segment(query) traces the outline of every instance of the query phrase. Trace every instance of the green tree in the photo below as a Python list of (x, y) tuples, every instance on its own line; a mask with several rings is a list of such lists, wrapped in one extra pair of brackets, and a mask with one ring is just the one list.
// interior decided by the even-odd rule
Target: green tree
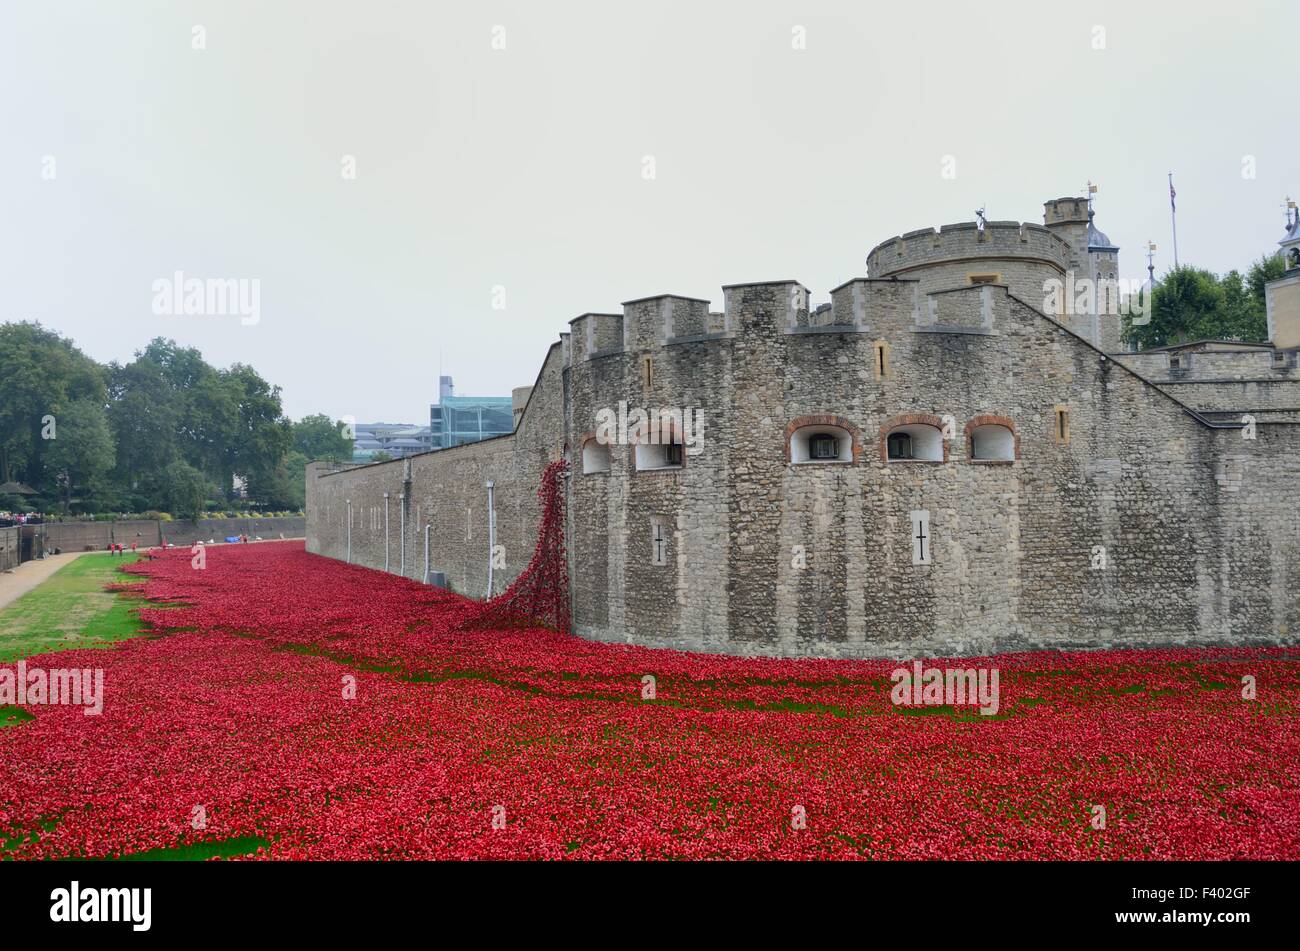
[(157, 361), (137, 353), (137, 359), (126, 365), (110, 364), (108, 418), (116, 442), (117, 452), (115, 473), (119, 482), (127, 491), (143, 494), (154, 508), (166, 508), (164, 473), (169, 465), (180, 457), (178, 442), (181, 410), (175, 393)]
[(1221, 338), (1248, 341), (1266, 341), (1268, 336), (1265, 311), (1261, 301), (1257, 301), (1252, 294), (1246, 278), (1237, 271), (1232, 270), (1222, 277), (1219, 282), (1224, 294), (1224, 309), (1216, 323), (1207, 329), (1214, 330), (1213, 336)]
[(1209, 271), (1185, 265), (1170, 271), (1154, 289), (1148, 324), (1136, 327), (1126, 318), (1125, 339), (1136, 343), (1140, 350), (1222, 335), (1212, 330), (1221, 319), (1226, 305), (1225, 292), (1217, 277)]
[(345, 435), (346, 424), (341, 421), (335, 422), (323, 414), (308, 415), (293, 425), (293, 449), (310, 461), (346, 462), (352, 459), (354, 439)]
[(103, 404), (86, 398), (69, 402), (57, 416), (57, 425), (46, 455), (46, 464), (53, 473), (56, 483), (62, 488), (63, 512), (68, 512), (74, 488), (95, 490), (103, 487), (104, 479), (114, 465), (114, 444)]
[(171, 463), (165, 471), (164, 478), (166, 487), (165, 496), (168, 511), (175, 516), (192, 519), (201, 518), (204, 511), (206, 499), (211, 487), (209, 481), (201, 471), (185, 462), (178, 460)]
[(103, 403), (105, 397), (104, 370), (67, 340), (37, 323), (19, 322), (0, 325), (0, 481), (23, 481), (54, 495), (53, 477), (46, 470), (44, 457), (50, 446), (48, 419), (53, 416), (57, 433), (59, 415), (72, 401), (88, 399)]
[(229, 492), (233, 474), (245, 476), (249, 482), (249, 496), (259, 501), (264, 501), (257, 493), (274, 483), (277, 468), (292, 442), (291, 424), (283, 415), (279, 387), (268, 384), (251, 366), (235, 364), (228, 370), (220, 371), (222, 379), (237, 407), (236, 431), (233, 439), (224, 449), (223, 491)]
[(283, 456), (279, 463), (271, 470), (263, 474), (249, 484), (249, 495), (256, 498), (269, 508), (297, 510), (305, 505), (305, 469), (309, 460), (302, 453), (292, 450)]
[(1278, 252), (1274, 254), (1263, 256), (1251, 265), (1246, 280), (1252, 297), (1262, 312), (1266, 312), (1265, 285), (1284, 276), (1286, 268), (1283, 254)]

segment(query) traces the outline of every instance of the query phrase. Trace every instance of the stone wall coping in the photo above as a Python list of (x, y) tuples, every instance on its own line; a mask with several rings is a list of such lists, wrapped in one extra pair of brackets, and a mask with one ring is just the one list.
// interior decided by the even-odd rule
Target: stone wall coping
[(592, 317), (605, 317), (621, 319), (625, 316), (621, 313), (589, 312), (585, 312), (567, 322), (571, 325), (581, 320)]
[(723, 291), (749, 287), (784, 286), (793, 284), (804, 287), (800, 281), (792, 279), (788, 280), (776, 280), (734, 283), (721, 286)]
[(819, 325), (801, 326), (786, 328), (786, 333), (790, 335), (829, 333), (865, 333), (870, 332), (868, 327), (853, 324), (827, 324)]
[(919, 279), (895, 276), (891, 275), (886, 277), (859, 277), (850, 279), (831, 289), (830, 293), (834, 294), (836, 292), (855, 283), (871, 283), (894, 284), (911, 283), (915, 284), (920, 283)]
[(670, 299), (681, 300), (698, 303), (702, 303), (707, 305), (711, 303), (709, 300), (691, 297), (683, 295), (668, 293), (650, 295), (634, 299), (621, 302), (624, 307), (659, 300)]
[(666, 346), (727, 339), (732, 335), (723, 331), (717, 332), (709, 332), (700, 334), (686, 335), (669, 338), (666, 342)]

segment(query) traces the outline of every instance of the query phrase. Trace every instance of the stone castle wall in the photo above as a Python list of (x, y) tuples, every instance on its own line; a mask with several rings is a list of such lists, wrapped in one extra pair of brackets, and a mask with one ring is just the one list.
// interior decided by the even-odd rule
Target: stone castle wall
[(480, 599), (488, 595), (489, 537), (487, 480), (494, 481), (495, 539), (505, 563), (492, 571), (492, 593), (499, 595), (530, 561), (535, 546), (539, 512), (536, 495), (542, 470), (563, 451), (563, 343), (552, 345), (514, 434), (396, 460), (334, 471), (316, 462), (308, 468), (308, 551), (421, 580), (425, 570), (425, 526), (429, 526), (429, 571), (444, 573), (449, 588)]
[[(331, 472), (314, 465), (308, 479), (308, 550), (424, 578), (424, 530), (430, 525), (430, 570), (444, 572), (450, 587), (478, 598), (488, 594), (487, 479), (495, 483), (497, 536), (506, 564), (492, 574), (496, 594), (529, 562), (537, 534), (537, 480), (548, 461), (569, 454), (567, 541), (575, 634), (594, 639), (743, 654), (842, 656), (958, 655), (1022, 649), (1291, 642), (1300, 622), (1300, 427), (1284, 412), (1295, 370), (1255, 383), (1253, 363), (1224, 363), (1221, 378), (1188, 386), (1163, 367), (1165, 390), (1147, 380), (1160, 370), (1150, 353), (1112, 357), (1040, 311), (1043, 279), (1064, 273), (1071, 246), (1044, 227), (991, 222), (981, 235), (972, 225), (911, 233), (878, 246), (869, 257), (870, 274), (833, 289), (830, 304), (810, 309), (808, 290), (793, 280), (726, 286), (721, 311), (702, 300), (668, 294), (626, 302), (621, 313), (583, 314), (549, 352), (513, 435), (402, 460)], [(602, 416), (631, 408), (703, 416), (703, 443), (680, 467), (639, 468), (636, 460), (662, 459), (663, 447), (594, 443)], [(937, 461), (890, 461), (885, 438), (898, 426), (947, 428)], [(847, 435), (852, 446), (841, 462), (801, 463), (793, 444), (808, 425)], [(1014, 431), (1015, 459), (972, 459), (971, 430), (990, 422)], [(1231, 411), (1254, 398), (1275, 407), (1249, 441), (1231, 415), (1205, 416), (1197, 408)], [(913, 564), (913, 512), (926, 512), (930, 563)], [(998, 269), (1001, 284), (969, 285), (967, 275)]]
[[(1291, 352), (1285, 353), (1281, 362), (1276, 362), (1273, 349), (1236, 351), (1222, 350), (1172, 353), (1163, 351), (1116, 354), (1115, 358), (1198, 411), (1216, 418), (1250, 413), (1261, 420), (1300, 420), (1300, 371)], [(1177, 369), (1170, 366), (1174, 356), (1180, 361)]]
[[(1300, 524), (1292, 487), (1300, 466), (1300, 426), (1262, 425), (1256, 441), (1242, 441), (1240, 426), (1214, 426), (1000, 288), (974, 288), (921, 298), (950, 298), (953, 311), (994, 313), (993, 327), (920, 326), (913, 284), (862, 281), (864, 320), (852, 331), (788, 330), (794, 282), (729, 288), (731, 336), (655, 346), (575, 362), (568, 373), (575, 450), (599, 410), (625, 401), (648, 408), (699, 408), (706, 416), (705, 450), (676, 470), (636, 471), (632, 446), (613, 446), (609, 472), (572, 475), (571, 510), (575, 628), (582, 636), (712, 651), (856, 656), (924, 652), (962, 654), (1033, 647), (1090, 647), (1284, 640), (1300, 622), (1296, 570)], [(892, 425), (946, 417), (957, 423), (943, 462), (886, 462), (880, 444)], [(791, 426), (834, 419), (855, 435), (855, 462), (805, 465), (789, 463), (785, 442)], [(1008, 464), (971, 461), (964, 433), (968, 421), (991, 415), (1010, 421), (1019, 436), (1020, 459)], [(929, 511), (934, 563), (913, 566), (910, 511)], [(667, 564), (653, 564), (654, 526), (667, 526)], [(1069, 407), (1069, 442), (1055, 436), (1056, 407)], [(889, 372), (883, 379), (875, 369), (878, 339), (889, 343)], [(642, 372), (648, 355), (654, 368), (648, 386)], [(1108, 567), (1091, 567), (1100, 547)]]

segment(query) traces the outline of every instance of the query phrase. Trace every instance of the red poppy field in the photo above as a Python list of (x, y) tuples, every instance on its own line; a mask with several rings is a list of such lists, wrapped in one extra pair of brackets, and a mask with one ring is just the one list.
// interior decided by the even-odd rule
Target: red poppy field
[[(1277, 648), (1012, 655), (961, 663), (1000, 670), (1001, 710), (987, 717), (968, 707), (907, 708), (892, 704), (890, 672), (913, 658), (873, 662), (747, 659), (678, 653), (596, 643), (542, 629), (463, 629), (478, 606), (446, 591), (308, 554), (300, 542), (210, 548), (200, 571), (183, 548), (131, 567), (147, 635), (98, 650), (63, 651), (25, 659), (29, 666), (104, 668), (104, 712), (88, 717), (76, 706), (28, 706), (31, 718), (0, 730), (0, 858), (153, 857), (205, 845), (209, 854), (279, 859), (489, 858), (1194, 859), (1300, 858), (1300, 653)], [(1242, 699), (1245, 676), (1256, 678), (1256, 699)], [(642, 699), (646, 675), (654, 677), (655, 699)]]

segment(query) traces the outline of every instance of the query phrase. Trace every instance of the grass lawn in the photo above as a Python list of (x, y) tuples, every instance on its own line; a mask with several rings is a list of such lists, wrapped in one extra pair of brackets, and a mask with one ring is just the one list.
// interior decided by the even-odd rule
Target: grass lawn
[(77, 648), (103, 647), (139, 634), (140, 623), (129, 601), (103, 589), (106, 584), (130, 579), (117, 571), (119, 567), (137, 560), (140, 556), (129, 554), (115, 557), (105, 553), (90, 553), (73, 560), (39, 585), (0, 611), (0, 663), (9, 663), (34, 654)]
[[(74, 560), (0, 612), (0, 663), (9, 664), (28, 656), (64, 650), (107, 647), (119, 641), (142, 634), (137, 608), (126, 597), (104, 590), (105, 585), (130, 578), (119, 573), (119, 568), (140, 558), (138, 554), (111, 555), (91, 553)], [(271, 844), (267, 839), (246, 836), (166, 848), (158, 848), (123, 856), (122, 860), (167, 861), (191, 861), (247, 855)], [(42, 831), (48, 832), (57, 826), (57, 818), (47, 820), (40, 829), (17, 834), (12, 830), (0, 830), (0, 847), (13, 848), (25, 834), (35, 841)], [(0, 728), (20, 725), (34, 719), (33, 714), (18, 706), (0, 706)]]

